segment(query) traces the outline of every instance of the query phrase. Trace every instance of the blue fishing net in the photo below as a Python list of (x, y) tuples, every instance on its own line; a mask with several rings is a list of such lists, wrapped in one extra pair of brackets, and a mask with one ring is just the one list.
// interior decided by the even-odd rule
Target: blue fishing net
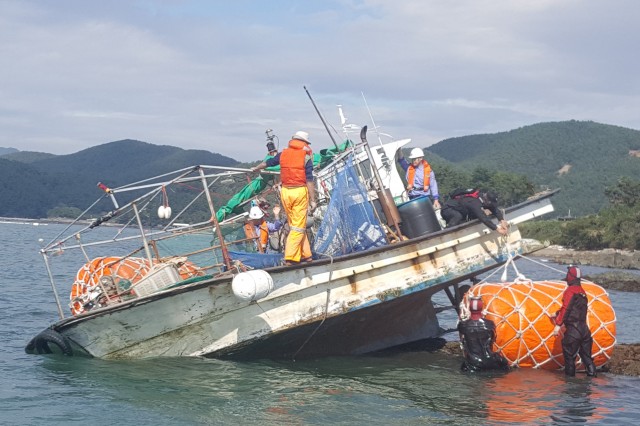
[(349, 156), (339, 170), (331, 178), (331, 198), (314, 241), (313, 250), (316, 256), (322, 254), (336, 256), (365, 250), (387, 244), (385, 234), (371, 204), (367, 198), (367, 190), (358, 178), (353, 162), (353, 156)]

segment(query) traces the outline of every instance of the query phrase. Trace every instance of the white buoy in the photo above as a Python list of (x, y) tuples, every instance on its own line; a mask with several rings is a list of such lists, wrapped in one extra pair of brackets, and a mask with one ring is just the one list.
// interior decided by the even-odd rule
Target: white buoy
[(165, 215), (166, 209), (165, 207), (161, 205), (158, 209), (157, 214), (160, 219), (165, 219), (166, 217)]
[(169, 219), (171, 217), (172, 211), (170, 206), (165, 206), (165, 219)]
[(273, 278), (266, 271), (260, 270), (252, 270), (250, 271), (242, 272), (235, 276), (232, 281), (232, 289), (235, 296), (244, 301), (254, 301), (266, 297), (274, 288)]

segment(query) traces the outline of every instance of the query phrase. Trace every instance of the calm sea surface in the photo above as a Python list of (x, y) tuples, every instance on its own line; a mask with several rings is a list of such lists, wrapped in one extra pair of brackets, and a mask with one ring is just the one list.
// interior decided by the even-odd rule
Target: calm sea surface
[[(25, 355), (24, 348), (29, 339), (57, 319), (57, 311), (41, 257), (38, 252), (40, 237), (48, 242), (63, 228), (60, 224), (43, 226), (0, 224), (0, 405), (0, 425), (85, 423), (95, 425), (130, 424), (137, 425), (214, 424), (254, 425), (379, 424), (387, 425), (528, 423), (533, 424), (577, 423), (637, 424), (640, 417), (640, 379), (604, 373), (592, 380), (581, 377), (567, 380), (562, 373), (522, 369), (505, 374), (467, 375), (459, 371), (460, 359), (420, 351), (390, 352), (383, 355), (331, 358), (299, 362), (281, 361), (236, 362), (196, 358), (178, 358), (137, 361), (105, 361), (93, 359)], [(640, 343), (639, 293), (612, 292), (610, 296), (618, 318), (618, 342)], [(521, 259), (516, 265), (522, 274), (533, 279), (559, 279), (563, 274)], [(63, 285), (78, 269), (79, 263), (60, 264), (61, 274), (56, 276), (63, 301), (68, 300), (68, 288)], [(455, 314), (444, 312), (440, 324), (445, 328), (455, 326)], [(583, 273), (604, 272), (604, 268), (583, 267)], [(563, 265), (544, 264), (565, 271)]]

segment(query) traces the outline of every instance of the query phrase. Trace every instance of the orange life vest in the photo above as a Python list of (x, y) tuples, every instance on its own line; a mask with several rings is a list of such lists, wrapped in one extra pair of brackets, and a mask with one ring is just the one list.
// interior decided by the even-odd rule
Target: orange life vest
[[(426, 160), (422, 160), (424, 179), (423, 177), (424, 189), (425, 191), (429, 189), (430, 180), (431, 166)], [(407, 172), (407, 184), (413, 187), (414, 182), (416, 167), (412, 166), (414, 165), (410, 163)]]
[(265, 219), (263, 219), (259, 226), (259, 235), (256, 235), (256, 227), (250, 222), (246, 223), (244, 227), (246, 238), (257, 240), (257, 248), (260, 253), (264, 253), (268, 242), (269, 234), (268, 225)]
[(280, 156), (280, 161), (281, 171), (280, 173), (282, 184), (287, 187), (297, 187), (306, 185), (307, 181), (305, 171), (305, 166), (307, 161), (312, 158), (312, 152), (310, 147), (305, 142), (295, 139), (289, 141), (289, 147), (284, 149)]

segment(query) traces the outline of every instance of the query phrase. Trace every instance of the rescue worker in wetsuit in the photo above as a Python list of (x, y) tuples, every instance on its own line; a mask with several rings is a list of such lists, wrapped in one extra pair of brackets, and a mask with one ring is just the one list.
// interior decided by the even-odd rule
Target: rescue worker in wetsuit
[(312, 262), (312, 254), (309, 241), (306, 234), (307, 213), (313, 211), (317, 206), (313, 173), (313, 155), (310, 145), (308, 132), (299, 131), (294, 134), (289, 142), (288, 147), (274, 157), (264, 161), (251, 170), (255, 172), (265, 168), (280, 165), (281, 169), (280, 175), (282, 184), (281, 193), (281, 201), (288, 219), (289, 233), (286, 240), (284, 257), (286, 265), (293, 265), (302, 262)]
[(438, 185), (433, 171), (430, 165), (424, 158), (424, 153), (422, 149), (418, 148), (413, 148), (410, 153), (409, 162), (404, 158), (401, 148), (399, 152), (398, 162), (405, 172), (405, 177), (407, 181), (407, 194), (410, 199), (426, 196), (430, 197), (436, 210), (440, 208)]
[[(448, 228), (460, 224), (467, 220), (478, 219), (489, 228), (496, 231), (502, 235), (508, 234), (508, 224), (498, 206), (497, 197), (494, 193), (475, 189), (470, 189), (466, 190), (457, 190), (452, 193), (450, 199), (445, 202), (440, 214), (446, 222)], [(488, 209), (499, 222), (497, 226), (485, 213), (484, 209)]]
[(588, 376), (596, 376), (596, 368), (592, 356), (592, 347), (593, 341), (591, 333), (586, 321), (588, 309), (588, 300), (585, 292), (581, 285), (581, 272), (579, 268), (574, 266), (569, 266), (565, 279), (568, 286), (563, 295), (563, 303), (561, 308), (556, 314), (554, 321), (556, 325), (553, 332), (555, 336), (559, 335), (563, 324), (565, 329), (562, 339), (562, 347), (565, 364), (565, 375), (570, 376), (575, 376), (576, 369), (575, 365), (576, 355), (579, 355)]
[(458, 324), (458, 329), (465, 359), (461, 367), (461, 371), (471, 371), (498, 370), (509, 371), (508, 361), (499, 353), (493, 351), (493, 345), (495, 341), (495, 336), (496, 328), (494, 322), (482, 316), (483, 302), (481, 297), (470, 296), (469, 303), (470, 319), (461, 320)]

